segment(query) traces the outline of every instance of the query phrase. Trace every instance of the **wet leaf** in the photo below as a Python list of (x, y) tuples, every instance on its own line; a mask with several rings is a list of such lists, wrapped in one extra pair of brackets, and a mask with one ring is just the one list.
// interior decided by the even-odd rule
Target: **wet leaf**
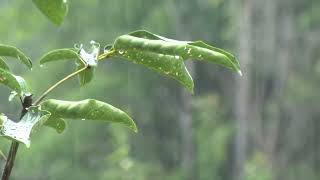
[(9, 72), (0, 68), (0, 83), (8, 87), (12, 90), (16, 92), (22, 97), (26, 94), (30, 94), (30, 92), (29, 88), (27, 84), (23, 78), (19, 76), (16, 76)]
[(0, 44), (0, 56), (3, 56), (16, 58), (26, 65), (27, 67), (31, 69), (32, 67), (32, 63), (30, 59), (31, 58), (29, 58), (21, 51), (15, 47), (7, 45)]
[(64, 120), (64, 119), (51, 115), (44, 123), (43, 125), (50, 127), (56, 130), (56, 132), (60, 134), (61, 133), (65, 130), (66, 126), (66, 124)]
[(233, 70), (240, 73), (240, 66), (238, 62), (233, 55), (221, 49), (213, 47), (204, 43), (205, 42), (197, 41), (193, 42), (189, 41), (181, 41), (170, 39), (157, 35), (151, 33), (143, 30), (139, 30), (119, 37), (116, 40), (113, 47), (116, 51), (128, 51), (135, 50), (142, 53), (147, 52), (151, 52), (157, 54), (167, 55), (174, 56), (179, 56), (185, 61), (189, 59), (194, 59), (206, 61), (218, 64)]
[(106, 103), (99, 101), (91, 99), (84, 100), (80, 101), (65, 101), (50, 99), (41, 103), (41, 109), (48, 111), (55, 117), (66, 119), (72, 119), (93, 120), (97, 120), (101, 121), (110, 122), (120, 123), (125, 125), (136, 132), (137, 128), (133, 120), (124, 112), (119, 109), (112, 106)]
[[(89, 83), (93, 79), (95, 70), (98, 64), (98, 57), (100, 49), (100, 44), (97, 43), (93, 41), (90, 42), (91, 46), (88, 51), (88, 52), (81, 48), (79, 52), (80, 56), (84, 62), (88, 65), (87, 69), (80, 73), (79, 76), (79, 82), (81, 86), (82, 86)], [(77, 63), (77, 70), (84, 68), (84, 65), (82, 64)]]
[(57, 49), (52, 51), (51, 51), (47, 53), (40, 58), (40, 65), (43, 65), (49, 62), (64, 60), (77, 60), (78, 63), (82, 63), (81, 58), (78, 53), (77, 53), (75, 49)]
[(152, 52), (141, 52), (137, 50), (119, 50), (121, 51), (116, 51), (116, 57), (124, 58), (125, 59), (131, 61), (136, 64), (140, 64), (145, 66), (160, 73), (170, 77), (178, 81), (190, 91), (193, 93), (193, 89), (194, 85), (192, 78), (189, 73), (184, 64), (184, 62), (182, 58), (178, 56), (174, 56), (154, 53)]
[(50, 113), (46, 111), (40, 110), (38, 107), (32, 106), (28, 108), (28, 112), (22, 117), (21, 121), (17, 122), (15, 122), (9, 119), (5, 116), (1, 114), (0, 118), (3, 123), (1, 128), (0, 129), (0, 136), (2, 136), (10, 139), (15, 140), (24, 144), (29, 148), (30, 146), (30, 135), (35, 126), (42, 125), (40, 124), (47, 120), (50, 115)]
[(9, 71), (9, 67), (4, 60), (4, 59), (0, 57), (0, 68), (2, 68), (4, 70)]
[(81, 44), (79, 48), (78, 53), (76, 49), (57, 49), (49, 52), (44, 55), (40, 58), (40, 63), (41, 65), (45, 64), (49, 62), (64, 60), (76, 60), (76, 69), (79, 70), (87, 66), (88, 68), (83, 71), (84, 72), (79, 73), (79, 82), (81, 86), (82, 86), (88, 83), (93, 79), (95, 68), (97, 67), (98, 63), (97, 58), (99, 54), (100, 49), (100, 45), (97, 43), (93, 41), (90, 42), (91, 46), (88, 50), (88, 52), (83, 49)]
[(61, 25), (68, 11), (68, 7), (67, 0), (33, 0), (33, 2), (44, 15), (52, 22), (57, 25)]

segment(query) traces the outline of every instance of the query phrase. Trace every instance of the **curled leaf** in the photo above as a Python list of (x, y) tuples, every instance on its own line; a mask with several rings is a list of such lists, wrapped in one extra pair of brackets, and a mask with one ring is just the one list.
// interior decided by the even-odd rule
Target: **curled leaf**
[[(233, 55), (221, 49), (210, 46), (200, 41), (190, 42), (192, 41), (180, 41), (167, 38), (142, 30), (140, 30), (118, 37), (113, 44), (113, 50), (117, 53), (113, 54), (118, 57), (127, 59), (135, 63), (142, 64), (163, 74), (168, 75), (183, 84), (188, 90), (193, 91), (193, 82), (183, 62), (189, 59), (196, 59), (210, 62), (218, 64), (233, 70), (241, 74), (240, 65)], [(173, 65), (179, 63), (179, 67)]]
[(30, 94), (30, 91), (28, 86), (24, 79), (22, 77), (14, 75), (11, 73), (7, 71), (0, 68), (0, 83), (8, 87), (12, 90), (16, 92), (22, 97), (26, 94)]
[(125, 125), (136, 132), (137, 128), (133, 120), (124, 112), (119, 109), (112, 106), (106, 103), (99, 101), (91, 99), (84, 100), (80, 101), (65, 101), (50, 99), (45, 101), (40, 104), (41, 108), (42, 109), (50, 112), (54, 117), (66, 119), (72, 119), (93, 120), (97, 120), (101, 121), (110, 122), (120, 123)]
[(7, 45), (1, 44), (0, 45), (0, 56), (3, 56), (17, 58), (19, 60), (29, 68), (31, 69), (32, 67), (32, 61), (21, 51), (15, 47)]

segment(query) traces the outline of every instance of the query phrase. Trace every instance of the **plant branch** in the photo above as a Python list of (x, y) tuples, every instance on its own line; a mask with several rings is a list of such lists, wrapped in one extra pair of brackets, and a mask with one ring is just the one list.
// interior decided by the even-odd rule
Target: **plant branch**
[[(13, 140), (11, 144), (11, 145), (8, 157), (7, 157), (5, 166), (3, 172), (1, 180), (9, 180), (11, 173), (12, 169), (14, 165), (15, 160), (19, 145), (19, 142)], [(20, 117), (20, 121), (21, 120), (23, 116), (27, 113), (27, 111), (26, 109), (32, 105), (32, 95), (25, 97), (22, 103), (22, 109)]]
[(107, 52), (102, 54), (98, 56), (98, 61), (111, 57), (111, 56), (115, 51), (113, 48), (112, 50), (108, 51)]
[(69, 79), (77, 75), (89, 67), (87, 66), (89, 65), (85, 65), (85, 67), (70, 74), (65, 77), (56, 83), (48, 89), (37, 99), (33, 105), (37, 105), (52, 91), (60, 85)]

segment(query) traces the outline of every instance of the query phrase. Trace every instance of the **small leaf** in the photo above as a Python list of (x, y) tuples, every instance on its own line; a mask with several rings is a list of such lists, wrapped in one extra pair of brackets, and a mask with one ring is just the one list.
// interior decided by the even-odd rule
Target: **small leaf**
[(26, 65), (27, 67), (31, 69), (32, 67), (32, 63), (30, 59), (31, 58), (29, 58), (18, 49), (15, 47), (7, 45), (0, 44), (0, 56), (3, 56), (12, 57), (16, 58)]
[(58, 49), (51, 51), (47, 53), (40, 58), (40, 65), (42, 65), (46, 63), (55, 61), (64, 60), (78, 60), (79, 63), (82, 63), (79, 54), (73, 49)]
[(123, 124), (130, 128), (136, 132), (137, 132), (137, 128), (133, 120), (124, 112), (106, 103), (99, 101), (91, 99), (80, 101), (64, 101), (51, 99), (45, 101), (41, 103), (41, 109), (49, 111), (53, 116), (65, 119), (73, 119), (94, 120), (98, 120), (108, 122), (114, 122)]
[[(89, 66), (84, 71), (79, 74), (79, 81), (81, 86), (82, 86), (89, 83), (93, 78), (95, 70), (98, 64), (98, 57), (100, 49), (100, 44), (97, 43), (93, 41), (90, 42), (91, 46), (87, 52), (82, 48), (81, 48), (79, 53), (82, 60)], [(79, 70), (85, 67), (85, 65), (77, 63), (77, 70)]]
[(68, 10), (67, 0), (33, 0), (33, 2), (44, 15), (52, 22), (57, 25), (61, 25), (64, 19), (67, 14)]
[(7, 138), (15, 140), (24, 144), (29, 148), (30, 146), (30, 135), (34, 127), (38, 125), (47, 120), (50, 115), (50, 113), (46, 111), (40, 110), (38, 107), (32, 106), (28, 108), (28, 112), (22, 117), (21, 121), (17, 122), (15, 122), (9, 119), (5, 116), (4, 115), (0, 116), (0, 118), (3, 122), (3, 124), (0, 130), (0, 136), (3, 136)]
[(0, 57), (0, 68), (5, 69), (3, 70), (9, 71), (10, 70), (9, 67), (4, 60)]
[(30, 92), (27, 84), (23, 78), (19, 76), (16, 76), (11, 73), (0, 68), (0, 83), (3, 84), (8, 87), (14, 91), (15, 91), (22, 97), (26, 94), (30, 94)]

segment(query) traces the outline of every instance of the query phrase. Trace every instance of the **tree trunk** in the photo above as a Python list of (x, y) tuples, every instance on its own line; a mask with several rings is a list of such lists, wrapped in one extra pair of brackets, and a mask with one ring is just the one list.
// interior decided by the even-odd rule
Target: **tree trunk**
[[(238, 40), (238, 55), (242, 70), (244, 75), (236, 80), (237, 82), (235, 90), (236, 90), (235, 105), (236, 124), (235, 141), (235, 148), (234, 155), (235, 159), (234, 176), (233, 180), (244, 180), (244, 168), (246, 160), (247, 142), (248, 136), (247, 134), (248, 130), (249, 106), (249, 96), (250, 80), (251, 72), (250, 73), (251, 52), (252, 45), (251, 38), (251, 26), (252, 4), (252, 0), (244, 0), (242, 4), (238, 7), (241, 7), (239, 18), (237, 22), (239, 23)], [(239, 5), (238, 2), (235, 4)]]

